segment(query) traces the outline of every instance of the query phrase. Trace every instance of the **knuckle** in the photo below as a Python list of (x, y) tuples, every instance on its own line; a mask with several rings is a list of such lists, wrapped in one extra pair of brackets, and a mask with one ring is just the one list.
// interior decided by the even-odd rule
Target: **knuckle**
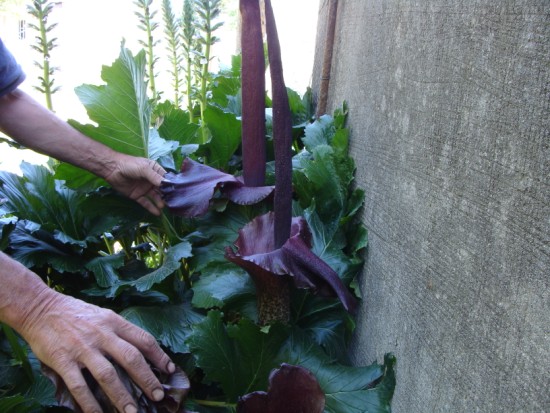
[(118, 377), (118, 376), (113, 366), (107, 366), (97, 371), (96, 380), (100, 383), (104, 385), (111, 385), (117, 381)]
[(141, 366), (145, 361), (143, 356), (139, 351), (134, 348), (130, 348), (123, 354), (123, 358), (125, 362), (125, 364), (131, 368), (137, 368)]
[(87, 395), (89, 389), (85, 382), (81, 382), (69, 381), (65, 383), (70, 393), (74, 395), (76, 399), (77, 398)]
[(152, 351), (156, 351), (159, 347), (157, 342), (155, 338), (150, 334), (144, 331), (143, 331), (141, 335), (140, 340), (144, 349), (144, 350), (152, 352)]

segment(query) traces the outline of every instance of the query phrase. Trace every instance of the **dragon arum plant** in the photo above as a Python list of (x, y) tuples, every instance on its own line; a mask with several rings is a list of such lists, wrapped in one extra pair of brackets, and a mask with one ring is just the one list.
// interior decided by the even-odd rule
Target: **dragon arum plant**
[[(353, 315), (357, 302), (354, 280), (362, 268), (368, 234), (356, 217), (364, 198), (363, 190), (353, 187), (355, 164), (348, 154), (347, 107), (314, 120), (307, 98), (285, 88), (270, 3), (266, 3), (269, 63), (273, 85), (273, 127), (264, 107), (271, 104), (263, 86), (264, 66), (258, 0), (242, 0), (243, 34), (248, 40), (241, 60), (235, 57), (233, 67), (217, 74), (205, 112), (209, 140), (204, 142), (200, 124), (190, 121), (189, 114), (175, 103), (147, 99), (146, 55), (122, 48), (118, 60), (102, 69), (103, 85), (83, 85), (76, 89), (93, 125), (70, 121), (73, 126), (118, 151), (158, 160), (169, 172), (161, 189), (169, 208), (160, 218), (148, 214), (131, 201), (117, 195), (101, 180), (63, 163), (44, 166), (24, 165), (23, 176), (0, 172), (0, 248), (37, 272), (52, 288), (113, 310), (154, 335), (185, 374), (166, 380), (179, 389), (166, 401), (172, 412), (193, 411), (203, 413), (325, 412), (330, 413), (388, 412), (395, 385), (394, 357), (388, 353), (383, 362), (365, 366), (351, 366), (346, 350), (354, 327)], [(40, 373), (40, 365), (24, 343), (7, 330), (0, 334), (0, 361), (8, 367), (0, 378), (0, 411), (20, 413), (46, 411), (61, 403), (53, 397), (62, 394), (62, 383), (49, 384)], [(125, 379), (145, 412), (164, 411), (142, 398), (130, 379)], [(152, 122), (152, 112), (164, 114)], [(284, 294), (276, 285), (280, 282), (285, 284)]]

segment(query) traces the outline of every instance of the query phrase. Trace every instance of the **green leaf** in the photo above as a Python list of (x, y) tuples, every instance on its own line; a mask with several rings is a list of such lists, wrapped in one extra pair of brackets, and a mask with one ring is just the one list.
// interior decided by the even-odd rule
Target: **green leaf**
[(37, 407), (35, 406), (29, 406), (29, 402), (24, 395), (19, 394), (14, 396), (2, 397), (0, 399), (0, 410), (4, 413), (29, 413)]
[(171, 247), (166, 253), (164, 262), (160, 267), (144, 276), (141, 277), (134, 281), (125, 284), (134, 286), (139, 291), (148, 291), (154, 284), (159, 283), (175, 271), (180, 268), (182, 259), (191, 257), (191, 243), (184, 241)]
[(295, 324), (312, 337), (318, 345), (322, 347), (331, 360), (346, 363), (349, 361), (348, 356), (348, 352), (342, 350), (347, 348), (350, 337), (355, 325), (352, 317), (342, 307), (338, 302), (321, 297), (317, 297), (307, 292), (297, 292), (292, 300), (296, 319)]
[(227, 332), (229, 337), (234, 340), (234, 344), (238, 355), (237, 362), (241, 372), (241, 376), (245, 379), (242, 388), (243, 390), (238, 389), (237, 394), (241, 395), (258, 390), (266, 390), (268, 384), (267, 380), (270, 372), (276, 365), (276, 357), (283, 343), (287, 337), (287, 328), (279, 324), (269, 326), (269, 329), (262, 328), (251, 321), (247, 319), (243, 319), (237, 324), (227, 325)]
[(178, 142), (182, 145), (195, 144), (201, 143), (201, 139), (197, 135), (199, 124), (191, 123), (189, 119), (189, 113), (174, 106), (169, 102), (165, 102), (162, 106), (162, 122), (158, 130), (159, 134), (165, 139)]
[(207, 244), (194, 246), (193, 251), (194, 256), (191, 261), (195, 270), (198, 271), (213, 263), (228, 264), (224, 256), (226, 247), (232, 245), (237, 239), (238, 235), (238, 231), (242, 228), (258, 214), (261, 212), (259, 208), (247, 206), (241, 206), (233, 204), (229, 204), (223, 213), (211, 212), (197, 220), (197, 230), (208, 240)]
[(248, 295), (255, 296), (255, 288), (249, 276), (243, 271), (237, 268), (225, 268), (217, 266), (207, 275), (203, 274), (197, 282), (193, 286), (194, 293), (192, 303), (196, 308), (210, 308), (217, 307), (222, 308), (227, 304), (243, 296)]
[[(56, 167), (55, 174), (55, 178), (61, 180), (65, 181), (66, 185), (71, 188), (83, 192), (91, 191), (100, 187), (109, 185), (106, 181), (83, 169), (67, 163), (61, 163)], [(84, 127), (80, 127), (76, 126), (85, 134)], [(70, 124), (74, 124), (69, 121)]]
[(59, 230), (58, 238), (65, 243), (77, 243), (84, 238), (88, 219), (80, 210), (81, 205), (85, 198), (73, 191), (63, 187), (61, 182), (55, 180), (51, 171), (45, 166), (30, 164), (22, 161), (21, 166), (23, 177), (4, 172), (0, 173), (2, 184), (0, 191), (0, 196), (6, 200), (4, 208), (12, 212), (21, 219), (26, 219), (40, 223), (43, 228), (50, 231)]
[(81, 251), (75, 251), (70, 245), (64, 244), (55, 239), (51, 233), (41, 229), (39, 225), (29, 221), (24, 220), (17, 222), (16, 227), (9, 235), (10, 247), (13, 251), (10, 256), (29, 268), (35, 267), (39, 267), (45, 264), (49, 264), (59, 272), (78, 272), (82, 270), (84, 264), (81, 255)]
[(333, 120), (331, 116), (327, 115), (323, 115), (312, 123), (306, 126), (305, 131), (305, 137), (303, 138), (303, 142), (306, 148), (309, 152), (313, 152), (316, 147), (323, 145), (329, 145), (332, 141), (335, 131)]
[(148, 150), (149, 158), (156, 160), (171, 154), (172, 152), (176, 150), (178, 146), (178, 142), (161, 138), (157, 130), (152, 128), (149, 133), (149, 145)]
[(114, 286), (120, 281), (116, 270), (124, 265), (124, 254), (114, 254), (107, 256), (94, 258), (86, 264), (86, 268), (93, 272), (97, 282), (100, 287), (106, 288)]
[(144, 80), (146, 59), (145, 52), (141, 51), (134, 57), (130, 51), (122, 47), (118, 59), (110, 66), (104, 66), (102, 72), (102, 79), (107, 83), (101, 86), (85, 85), (76, 88), (76, 94), (84, 105), (91, 120), (97, 123), (97, 127), (88, 126), (83, 129), (87, 135), (120, 152), (136, 156), (148, 157), (148, 142), (151, 110), (151, 106), (147, 96), (147, 85)]
[(325, 262), (342, 278), (343, 274), (347, 273), (351, 264), (350, 259), (343, 250), (346, 245), (346, 240), (341, 230), (332, 226), (323, 225), (323, 222), (315, 210), (316, 203), (311, 207), (303, 211), (303, 215), (307, 222), (312, 236), (312, 251), (317, 255)]
[(234, 114), (225, 112), (221, 109), (211, 105), (206, 108), (204, 114), (204, 118), (212, 135), (211, 141), (204, 145), (209, 154), (208, 161), (208, 165), (218, 169), (225, 170), (228, 162), (239, 146), (241, 142), (241, 122), (236, 118)]
[(164, 306), (162, 307), (144, 306), (128, 307), (119, 314), (129, 321), (153, 335), (158, 340), (165, 346), (170, 348), (173, 352), (185, 353), (189, 352), (186, 342), (191, 330), (191, 326), (200, 322), (205, 317), (195, 312), (187, 302), (186, 304)]
[(48, 406), (53, 406), (58, 405), (55, 396), (55, 388), (52, 382), (46, 377), (40, 374), (36, 373), (34, 382), (30, 387), (25, 394), (27, 401), (35, 405)]
[(313, 195), (316, 207), (316, 212), (331, 232), (336, 230), (347, 208), (349, 186), (353, 180), (353, 176), (355, 169), (355, 165), (352, 159), (347, 157), (338, 156), (332, 148), (326, 145), (318, 145), (313, 152), (313, 159), (301, 158), (304, 169), (302, 169), (310, 184), (309, 192), (309, 196)]
[(15, 333), (12, 328), (2, 322), (1, 325), (2, 329), (11, 347), (14, 358), (22, 367), (25, 373), (30, 380), (33, 380), (33, 374), (32, 369), (27, 356), (27, 351), (20, 343), (18, 337)]
[(265, 390), (267, 386), (267, 378), (270, 370), (276, 366), (275, 358), (287, 334), (284, 327), (279, 325), (272, 325), (267, 332), (247, 319), (241, 320), (238, 324), (225, 327), (222, 320), (222, 313), (218, 311), (210, 311), (204, 321), (194, 326), (193, 333), (188, 341), (189, 347), (197, 362), (197, 366), (204, 370), (208, 382), (219, 382), (227, 398), (231, 401), (236, 401), (239, 396), (254, 390)]
[(297, 125), (302, 124), (309, 120), (310, 115), (308, 112), (308, 108), (304, 105), (304, 101), (297, 92), (287, 87), (287, 91), (292, 118), (292, 125)]
[(391, 413), (391, 402), (395, 385), (395, 374), (394, 370), (395, 358), (392, 354), (386, 355), (383, 366), (375, 363), (369, 366), (358, 367), (332, 363), (318, 346), (309, 340), (303, 332), (295, 330), (283, 348), (279, 356), (282, 362), (303, 366), (315, 375), (326, 396), (326, 402), (325, 411), (329, 413)]

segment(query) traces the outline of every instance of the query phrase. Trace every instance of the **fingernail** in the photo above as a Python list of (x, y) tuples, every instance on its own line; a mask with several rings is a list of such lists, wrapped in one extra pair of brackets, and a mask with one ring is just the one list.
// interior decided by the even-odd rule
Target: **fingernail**
[(164, 397), (164, 391), (160, 389), (155, 389), (152, 394), (154, 402), (155, 401), (159, 401), (163, 399)]
[(130, 404), (129, 404), (124, 407), (124, 413), (137, 413), (137, 409), (134, 405)]
[(169, 373), (174, 373), (176, 368), (174, 363), (173, 362), (169, 362), (167, 366), (167, 369)]

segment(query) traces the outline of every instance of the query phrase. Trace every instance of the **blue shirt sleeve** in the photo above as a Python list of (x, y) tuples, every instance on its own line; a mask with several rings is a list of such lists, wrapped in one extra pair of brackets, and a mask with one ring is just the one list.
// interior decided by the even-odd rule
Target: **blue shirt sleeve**
[(0, 97), (9, 93), (16, 89), (25, 79), (25, 75), (19, 64), (18, 64), (13, 56), (4, 45), (0, 38)]

